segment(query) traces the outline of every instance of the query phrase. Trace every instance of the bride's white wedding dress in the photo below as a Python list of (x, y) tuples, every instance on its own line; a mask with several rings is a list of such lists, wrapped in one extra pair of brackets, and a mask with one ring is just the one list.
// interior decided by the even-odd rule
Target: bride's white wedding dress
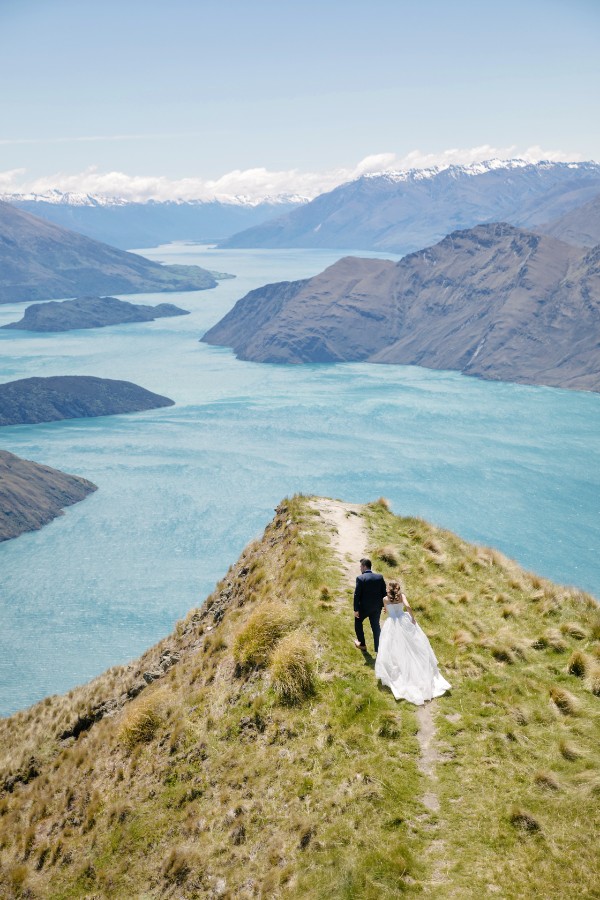
[(375, 664), (375, 676), (385, 685), (390, 687), (396, 699), (405, 699), (414, 704), (421, 705), (425, 702), (441, 695), (452, 686), (440, 674), (437, 661), (427, 637), (418, 624), (413, 624), (410, 615), (405, 611), (402, 603), (394, 603), (387, 606), (388, 616), (382, 627), (378, 651)]

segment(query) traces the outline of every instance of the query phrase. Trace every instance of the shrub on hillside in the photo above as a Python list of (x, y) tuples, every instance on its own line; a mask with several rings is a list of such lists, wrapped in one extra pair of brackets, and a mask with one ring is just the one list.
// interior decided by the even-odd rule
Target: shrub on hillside
[(261, 604), (252, 614), (246, 623), (236, 635), (233, 646), (233, 656), (238, 665), (243, 668), (254, 666), (263, 666), (267, 664), (276, 646), (283, 636), (291, 630), (295, 622), (295, 618), (291, 610), (282, 603), (273, 601)]
[(299, 703), (314, 693), (316, 685), (316, 662), (313, 645), (309, 637), (298, 631), (289, 634), (280, 641), (273, 654), (271, 662), (271, 670), (273, 687), (281, 702), (291, 705)]
[(156, 733), (164, 721), (164, 706), (165, 700), (164, 691), (161, 690), (143, 698), (129, 708), (126, 714), (120, 730), (120, 738), (128, 749), (132, 750), (136, 745), (152, 741)]

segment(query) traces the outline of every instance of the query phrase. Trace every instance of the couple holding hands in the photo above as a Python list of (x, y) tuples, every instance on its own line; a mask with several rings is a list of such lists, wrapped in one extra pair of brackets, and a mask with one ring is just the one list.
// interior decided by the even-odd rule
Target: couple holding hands
[[(370, 559), (364, 558), (360, 560), (361, 574), (357, 577), (354, 598), (355, 646), (362, 651), (366, 651), (363, 621), (368, 617), (372, 631), (376, 655), (375, 668), (376, 677), (392, 690), (395, 699), (405, 699), (414, 704), (419, 705), (446, 692), (451, 686), (440, 674), (437, 661), (427, 637), (418, 624), (400, 583), (392, 580), (387, 587), (383, 576), (372, 571)], [(387, 618), (382, 629), (380, 625), (380, 614), (385, 607)]]

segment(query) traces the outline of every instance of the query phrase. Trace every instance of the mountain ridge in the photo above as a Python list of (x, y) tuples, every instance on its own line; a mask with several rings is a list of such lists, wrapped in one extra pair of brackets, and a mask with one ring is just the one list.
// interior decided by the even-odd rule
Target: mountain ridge
[(346, 257), (313, 278), (256, 289), (237, 302), (233, 309), (203, 336), (202, 342), (231, 346), (240, 358), (276, 363), (363, 361), (453, 369), (483, 378), (600, 391), (597, 344), (600, 333), (600, 273), (597, 248), (586, 251), (551, 238), (500, 222), (451, 233), (436, 245), (404, 256), (399, 262)]
[(449, 166), (438, 169), (364, 175), (317, 197), (309, 203), (286, 215), (238, 234), (219, 244), (224, 248), (247, 247), (301, 247), (378, 250), (403, 254), (416, 251), (441, 239), (450, 232), (489, 222), (504, 221), (517, 226), (529, 228), (558, 217), (587, 202), (600, 192), (600, 164), (592, 162), (580, 163), (529, 162), (514, 160), (512, 166), (480, 163), (469, 166)]
[(164, 266), (138, 255), (129, 253), (91, 239), (0, 202), (0, 303), (67, 298), (84, 294), (137, 293), (141, 292), (202, 290), (217, 286), (217, 282), (211, 273), (197, 266)]
[[(200, 609), (191, 610), (169, 635), (132, 664), (118, 666), (63, 697), (52, 697), (0, 722), (0, 884), (6, 896), (194, 898), (222, 896), (316, 898), (421, 896), (428, 893), (471, 900), (494, 893), (511, 899), (563, 898), (565, 864), (573, 894), (586, 897), (596, 883), (598, 719), (600, 616), (595, 599), (528, 573), (495, 551), (474, 546), (419, 519), (392, 516), (384, 500), (362, 506), (295, 496), (281, 502), (263, 536), (247, 547)], [(415, 708), (376, 686), (370, 654), (358, 654), (352, 643), (352, 576), (338, 543), (342, 531), (354, 547), (359, 518), (376, 568), (388, 579), (401, 577), (418, 620), (427, 632), (453, 692), (429, 705), (432, 752), (426, 760), (417, 737), (422, 726)], [(289, 704), (280, 693), (283, 660), (292, 648), (312, 671), (312, 682)]]

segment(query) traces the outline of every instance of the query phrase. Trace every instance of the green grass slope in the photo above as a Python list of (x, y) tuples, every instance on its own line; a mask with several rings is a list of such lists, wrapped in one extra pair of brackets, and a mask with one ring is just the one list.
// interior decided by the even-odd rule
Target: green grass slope
[[(594, 599), (534, 577), (493, 551), (477, 548), (419, 520), (394, 517), (381, 502), (363, 508), (378, 569), (401, 578), (454, 690), (433, 704), (438, 754), (435, 782), (421, 771), (416, 710), (376, 685), (369, 660), (353, 649), (351, 600), (322, 518), (305, 497), (283, 502), (261, 540), (249, 546), (201, 608), (190, 612), (171, 635), (130, 666), (117, 667), (83, 687), (0, 721), (0, 897), (58, 898), (387, 898), (407, 896), (474, 898), (563, 897), (567, 870), (571, 895), (591, 898), (598, 883), (597, 854), (600, 743), (598, 737), (600, 618)], [(433, 813), (427, 796), (433, 789), (441, 803)]]

